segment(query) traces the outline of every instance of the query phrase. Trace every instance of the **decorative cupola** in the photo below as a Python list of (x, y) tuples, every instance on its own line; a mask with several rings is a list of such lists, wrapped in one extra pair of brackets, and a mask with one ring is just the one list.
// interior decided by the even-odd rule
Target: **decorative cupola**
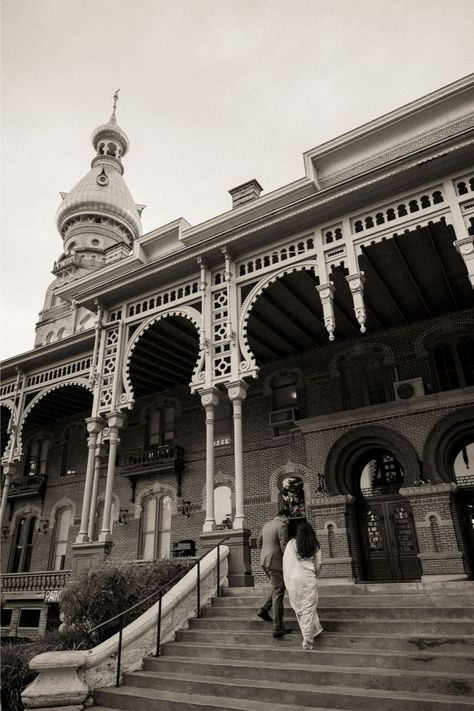
[(71, 268), (83, 267), (93, 269), (129, 253), (134, 241), (141, 233), (140, 215), (144, 206), (136, 205), (122, 177), (124, 172), (122, 160), (129, 147), (129, 140), (124, 131), (117, 125), (116, 112), (118, 91), (114, 95), (113, 111), (109, 121), (94, 130), (92, 136), (92, 143), (96, 153), (92, 161), (89, 173), (67, 194), (62, 193), (63, 201), (57, 212), (56, 219), (58, 229), (64, 241), (64, 253), (55, 265), (53, 273), (60, 274), (66, 267), (71, 274)]

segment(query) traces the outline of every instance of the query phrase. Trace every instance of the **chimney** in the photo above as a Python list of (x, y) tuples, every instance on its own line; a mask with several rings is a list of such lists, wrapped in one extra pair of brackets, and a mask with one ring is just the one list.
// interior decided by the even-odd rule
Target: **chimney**
[(228, 191), (232, 198), (232, 207), (233, 209), (257, 199), (260, 195), (263, 189), (256, 179), (253, 179)]

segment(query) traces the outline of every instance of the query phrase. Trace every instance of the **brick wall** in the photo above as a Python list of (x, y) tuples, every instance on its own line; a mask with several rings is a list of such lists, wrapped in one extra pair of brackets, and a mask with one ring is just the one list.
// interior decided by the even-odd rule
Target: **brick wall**
[[(273, 399), (263, 384), (278, 370), (296, 368), (305, 375), (299, 406), (301, 417), (323, 415), (338, 412), (343, 408), (343, 390), (333, 360), (361, 342), (361, 338), (335, 343), (262, 367), (258, 380), (251, 380), (247, 398), (243, 405), (244, 483), (245, 508), (252, 537), (256, 537), (263, 523), (276, 514), (279, 505), (270, 498), (270, 481), (272, 474), (289, 460), (307, 469), (306, 489), (311, 498), (306, 501), (308, 518), (315, 524), (322, 543), (324, 562), (323, 575), (331, 577), (335, 575), (361, 576), (358, 537), (353, 509), (345, 506), (334, 509), (319, 506), (317, 497), (318, 473), (325, 473), (327, 455), (333, 444), (355, 424), (336, 426), (304, 435), (275, 437), (268, 421)], [(70, 530), (66, 568), (71, 567), (71, 545), (77, 534), (81, 511), (87, 453), (85, 429), (70, 427), (76, 422), (81, 423), (90, 413), (85, 413), (80, 417), (64, 418), (51, 429), (52, 441), (48, 459), (48, 480), (44, 502), (37, 498), (14, 500), (11, 507), (13, 521), (19, 510), (31, 505), (40, 509), (42, 518), (49, 518), (58, 500), (75, 506), (75, 522)], [(176, 418), (175, 443), (184, 448), (186, 466), (182, 480), (182, 499), (191, 502), (189, 517), (179, 511), (172, 518), (172, 542), (184, 538), (195, 538), (200, 552), (199, 536), (205, 517), (202, 496), (205, 480), (205, 418), (199, 397), (191, 395), (185, 385), (165, 393), (179, 401), (182, 413)], [(135, 559), (138, 553), (139, 519), (135, 517), (136, 500), (147, 488), (157, 483), (177, 488), (175, 473), (153, 474), (137, 478), (134, 498), (131, 484), (120, 467), (126, 455), (144, 446), (145, 428), (142, 411), (152, 403), (154, 395), (139, 399), (120, 435), (121, 439), (115, 485), (115, 510), (128, 509), (130, 518), (125, 526), (114, 522), (112, 560)], [(387, 372), (392, 381), (398, 376), (399, 380), (422, 376), (429, 390), (433, 380), (428, 360), (414, 350), (414, 342), (426, 328), (474, 315), (473, 310), (462, 315), (366, 336), (364, 342), (383, 344), (394, 357), (387, 365)], [(380, 424), (406, 437), (421, 460), (427, 436), (434, 424), (454, 409), (433, 407), (431, 411), (380, 418)], [(35, 535), (32, 570), (49, 568), (54, 525), (52, 521), (49, 530)], [(442, 519), (451, 521), (449, 545), (458, 550), (463, 546), (459, 522), (450, 503), (436, 501)], [(215, 471), (233, 477), (233, 452), (230, 444), (215, 449)], [(60, 476), (65, 431), (69, 432), (70, 462), (74, 473)], [(257, 582), (263, 581), (256, 551), (252, 551), (252, 563)], [(429, 551), (429, 540), (417, 528), (420, 550)], [(3, 571), (8, 560), (12, 535), (4, 542)], [(446, 570), (448, 563), (440, 558), (438, 563), (430, 562), (430, 569)], [(331, 555), (326, 524), (331, 521), (337, 524), (331, 535)], [(103, 496), (105, 489), (105, 475), (100, 478), (99, 497)], [(416, 516), (421, 515), (424, 504), (416, 502)], [(25, 436), (33, 434), (35, 429), (26, 427)]]

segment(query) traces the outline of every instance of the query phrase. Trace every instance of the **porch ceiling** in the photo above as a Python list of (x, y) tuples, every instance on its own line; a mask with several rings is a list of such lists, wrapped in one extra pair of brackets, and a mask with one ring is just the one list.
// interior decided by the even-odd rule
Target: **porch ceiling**
[(36, 404), (28, 415), (26, 422), (27, 426), (52, 426), (56, 420), (73, 415), (84, 413), (84, 417), (89, 417), (91, 413), (92, 403), (92, 394), (84, 388), (76, 386), (67, 386), (55, 390), (47, 395)]
[[(474, 291), (470, 284), (464, 263), (453, 244), (455, 234), (451, 227), (440, 222), (417, 230), (391, 237), (363, 248), (359, 261), (360, 268), (365, 274), (365, 302), (367, 313), (367, 333), (409, 324), (474, 307)], [(316, 287), (317, 279), (311, 270), (303, 270), (282, 277), (268, 287), (257, 300), (250, 314), (248, 332), (250, 346), (259, 365), (328, 344), (328, 335), (324, 325), (322, 305)], [(352, 296), (346, 279), (347, 269), (339, 265), (331, 271), (330, 278), (334, 285), (334, 311), (336, 323), (336, 339), (340, 341), (361, 336), (359, 325), (354, 316)]]
[(130, 367), (130, 373), (135, 397), (139, 397), (150, 393), (164, 391), (178, 384), (189, 383), (196, 363), (199, 351), (199, 342), (197, 330), (190, 321), (179, 317), (170, 317), (161, 320), (150, 327), (140, 338), (133, 352)]

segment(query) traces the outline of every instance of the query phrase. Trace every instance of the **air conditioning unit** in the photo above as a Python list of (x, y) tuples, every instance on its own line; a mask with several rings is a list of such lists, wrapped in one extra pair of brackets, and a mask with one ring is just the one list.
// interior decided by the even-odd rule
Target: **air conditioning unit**
[(425, 391), (422, 377), (402, 381), (394, 382), (395, 400), (408, 400), (425, 395)]
[(297, 412), (296, 408), (286, 408), (288, 409), (277, 410), (270, 412), (270, 425), (273, 427), (278, 427), (285, 424), (290, 424), (294, 422), (297, 418)]

